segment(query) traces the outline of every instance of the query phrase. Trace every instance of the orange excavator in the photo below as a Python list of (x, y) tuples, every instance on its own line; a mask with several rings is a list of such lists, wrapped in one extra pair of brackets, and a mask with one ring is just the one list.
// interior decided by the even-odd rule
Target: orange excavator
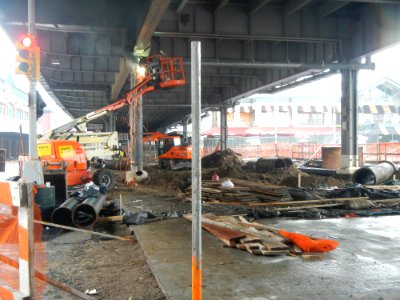
[(159, 137), (158, 146), (158, 156), (159, 166), (161, 169), (174, 170), (182, 169), (191, 168), (192, 152), (192, 147), (187, 143), (182, 143), (182, 137), (178, 136)]
[[(191, 167), (192, 151), (192, 147), (187, 143), (182, 143), (182, 136), (178, 135), (173, 135), (164, 133), (156, 132), (148, 132), (144, 134), (143, 139), (144, 149), (150, 152), (156, 151), (157, 156), (160, 169), (175, 170)], [(153, 150), (155, 146), (156, 150)]]
[(38, 147), (38, 156), (41, 158), (44, 169), (44, 174), (48, 181), (52, 182), (56, 181), (53, 177), (65, 170), (68, 186), (78, 185), (86, 183), (92, 180), (99, 185), (103, 185), (110, 189), (114, 183), (113, 173), (108, 170), (100, 170), (93, 173), (89, 168), (89, 164), (85, 155), (85, 151), (79, 143), (65, 138), (69, 134), (73, 134), (73, 130), (80, 132), (84, 131), (88, 122), (106, 115), (110, 112), (117, 110), (131, 103), (135, 103), (140, 96), (146, 93), (159, 89), (168, 89), (186, 84), (185, 81), (182, 57), (165, 57), (161, 55), (154, 55), (145, 60), (146, 75), (142, 79), (135, 87), (127, 92), (123, 98), (109, 105), (87, 114), (68, 123), (45, 133), (39, 138)]

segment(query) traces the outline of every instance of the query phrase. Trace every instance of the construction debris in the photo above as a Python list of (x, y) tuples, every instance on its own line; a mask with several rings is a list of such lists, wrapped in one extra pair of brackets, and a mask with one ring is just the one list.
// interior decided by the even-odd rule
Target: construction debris
[[(305, 252), (328, 252), (337, 248), (339, 242), (333, 240), (317, 239), (304, 235), (271, 228), (263, 224), (248, 221), (242, 216), (217, 216), (208, 214), (202, 216), (202, 227), (209, 232), (218, 238), (227, 246), (232, 248), (236, 248), (247, 251), (252, 254), (257, 255), (273, 256), (278, 255), (301, 255)], [(188, 220), (192, 221), (192, 216), (190, 214), (182, 216)]]
[[(245, 181), (235, 180), (235, 186), (230, 188), (221, 186), (221, 182), (215, 181), (207, 181), (205, 179), (202, 183), (202, 201), (213, 202), (219, 201), (226, 202), (238, 202), (243, 203), (258, 202), (281, 201), (290, 201), (292, 199), (286, 187), (264, 184), (258, 184)], [(189, 198), (191, 194), (191, 188), (187, 192), (186, 194)]]
[(220, 151), (216, 151), (213, 153), (202, 158), (202, 168), (217, 168), (219, 177), (243, 178), (245, 178), (245, 174), (243, 170), (242, 171), (243, 162), (241, 158), (241, 154), (235, 152), (230, 149)]

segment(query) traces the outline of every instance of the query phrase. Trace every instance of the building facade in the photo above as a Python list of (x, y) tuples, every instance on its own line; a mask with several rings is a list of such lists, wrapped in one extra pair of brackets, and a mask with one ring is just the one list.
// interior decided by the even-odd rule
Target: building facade
[(0, 78), (0, 116), (1, 120), (0, 125), (0, 149), (6, 149), (6, 159), (17, 159), (18, 155), (23, 155), (28, 153), (29, 114), (28, 101), (28, 97), (25, 92), (16, 87), (11, 77), (5, 79)]

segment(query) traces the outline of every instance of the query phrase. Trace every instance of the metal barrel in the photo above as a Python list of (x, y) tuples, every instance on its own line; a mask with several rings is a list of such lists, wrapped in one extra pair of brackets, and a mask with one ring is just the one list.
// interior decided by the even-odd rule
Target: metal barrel
[(374, 185), (379, 184), (391, 178), (398, 169), (394, 163), (387, 161), (382, 161), (375, 165), (361, 168), (356, 171), (353, 175), (353, 182), (365, 185)]
[(52, 212), (51, 218), (52, 222), (58, 224), (62, 225), (69, 226), (73, 223), (72, 216), (72, 214), (75, 208), (80, 202), (78, 199), (74, 198), (69, 198), (62, 204), (56, 209)]
[(257, 173), (258, 172), (266, 172), (275, 169), (285, 168), (286, 166), (285, 160), (280, 158), (261, 158), (259, 159), (258, 159), (255, 165)]
[(76, 227), (82, 228), (91, 226), (97, 221), (98, 215), (107, 197), (105, 194), (99, 193), (99, 197), (90, 197), (86, 199), (80, 204), (75, 208), (72, 214), (72, 220)]

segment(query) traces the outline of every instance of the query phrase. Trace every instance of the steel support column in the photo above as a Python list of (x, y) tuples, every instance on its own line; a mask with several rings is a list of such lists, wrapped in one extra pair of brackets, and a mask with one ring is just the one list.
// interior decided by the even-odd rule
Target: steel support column
[[(30, 79), (30, 84), (28, 96), (29, 114), (29, 159), (37, 159), (37, 114), (36, 91), (36, 75), (35, 77), (36, 67), (34, 62), (33, 66), (32, 75)], [(35, 0), (28, 0), (28, 31), (30, 35), (34, 36), (36, 35), (35, 22)]]
[(342, 79), (342, 83), (341, 87), (342, 91), (341, 106), (341, 143), (342, 147), (341, 166), (341, 170), (344, 174), (352, 168), (357, 167), (358, 160), (357, 149), (357, 80), (358, 72), (355, 70), (341, 70)]
[(109, 117), (108, 123), (109, 125), (109, 131), (114, 132), (116, 128), (115, 123), (115, 113), (112, 111), (108, 113)]
[(137, 100), (137, 104), (135, 110), (136, 119), (135, 126), (135, 163), (136, 171), (142, 171), (143, 169), (143, 115), (143, 110), (142, 101), (143, 99), (141, 95)]
[[(136, 133), (135, 130), (135, 116), (134, 112), (135, 112), (134, 102), (131, 102), (130, 106), (129, 104), (129, 127), (128, 152), (128, 156), (130, 159), (130, 169), (132, 173), (134, 170), (135, 153), (134, 148), (134, 138)], [(132, 69), (131, 68), (130, 77), (130, 88), (132, 89), (135, 85), (135, 75)]]
[(227, 107), (223, 106), (224, 107), (220, 107), (220, 131), (221, 129), (220, 136), (220, 141), (221, 149), (222, 151), (227, 149), (228, 132), (227, 117)]
[(188, 133), (187, 129), (188, 125), (188, 118), (186, 117), (182, 119), (183, 136), (183, 140), (185, 143), (188, 142)]
[(202, 300), (202, 260), (201, 215), (201, 167), (200, 144), (201, 120), (201, 43), (197, 41), (193, 41), (191, 44), (191, 58), (192, 62), (191, 67), (191, 88), (192, 94), (191, 98), (192, 108), (191, 112), (192, 120), (192, 300)]

